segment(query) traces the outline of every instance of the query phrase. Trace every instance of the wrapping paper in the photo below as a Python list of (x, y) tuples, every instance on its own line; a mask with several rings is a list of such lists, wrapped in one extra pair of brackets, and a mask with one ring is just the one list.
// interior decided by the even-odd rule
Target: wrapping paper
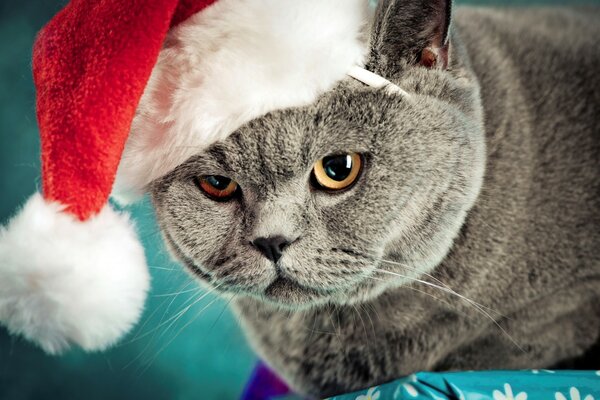
[(600, 371), (563, 371), (541, 370), (528, 370), (526, 371), (498, 371), (456, 372), (442, 373), (420, 372), (395, 381), (353, 393), (333, 397), (331, 400), (383, 400), (387, 399), (406, 400), (444, 399), (478, 400), (488, 399), (499, 400), (535, 400), (539, 399), (556, 400), (600, 400)]
[[(509, 371), (472, 371), (439, 373), (429, 372), (420, 372), (394, 381), (351, 393), (335, 396), (328, 400), (449, 400), (453, 399), (466, 400), (584, 400), (600, 400), (600, 371), (540, 370), (513, 370)], [(267, 400), (302, 399), (302, 397), (295, 395), (280, 378), (263, 364), (259, 362), (241, 400)]]

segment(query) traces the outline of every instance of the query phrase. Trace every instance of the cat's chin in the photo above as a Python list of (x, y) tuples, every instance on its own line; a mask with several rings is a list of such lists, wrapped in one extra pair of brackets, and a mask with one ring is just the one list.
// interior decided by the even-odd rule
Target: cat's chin
[(332, 291), (323, 291), (304, 286), (292, 279), (284, 277), (278, 277), (263, 291), (259, 293), (251, 293), (250, 297), (286, 310), (300, 311), (329, 304), (334, 304), (341, 305), (359, 303), (370, 300), (380, 295), (383, 290), (379, 290), (374, 292), (367, 290), (366, 292), (359, 287), (347, 288), (342, 294), (338, 290)]
[(276, 304), (288, 308), (306, 308), (321, 302), (325, 301), (326, 296), (322, 293), (314, 289), (303, 286), (291, 279), (284, 277), (277, 277), (260, 295), (261, 300)]

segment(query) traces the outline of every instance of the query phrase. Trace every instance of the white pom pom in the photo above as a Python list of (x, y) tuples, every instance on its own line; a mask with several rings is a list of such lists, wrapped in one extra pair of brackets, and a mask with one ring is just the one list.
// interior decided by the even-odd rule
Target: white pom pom
[(45, 202), (39, 193), (30, 198), (23, 208), (4, 228), (0, 227), (0, 324), (5, 325), (11, 333), (20, 334), (39, 345), (48, 353), (56, 354), (75, 344), (88, 351), (101, 350), (113, 344), (137, 322), (141, 313), (149, 286), (149, 276), (142, 247), (137, 238), (134, 228), (127, 215), (118, 213), (107, 206), (97, 215), (83, 223), (67, 213), (61, 212), (62, 207), (58, 204)]

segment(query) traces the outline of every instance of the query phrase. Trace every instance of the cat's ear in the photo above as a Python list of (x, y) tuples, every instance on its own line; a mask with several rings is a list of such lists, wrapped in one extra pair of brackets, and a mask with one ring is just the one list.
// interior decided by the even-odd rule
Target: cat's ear
[(388, 69), (403, 63), (418, 64), (428, 68), (437, 68), (446, 69), (449, 57), (449, 33), (451, 17), (452, 0), (379, 0), (374, 19), (371, 41), (371, 63), (378, 64), (380, 68)]

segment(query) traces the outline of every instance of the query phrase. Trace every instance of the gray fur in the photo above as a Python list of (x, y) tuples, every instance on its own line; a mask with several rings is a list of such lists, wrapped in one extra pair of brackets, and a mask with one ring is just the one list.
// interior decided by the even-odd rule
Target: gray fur
[[(368, 67), (412, 93), (411, 99), (374, 90), (349, 78), (310, 106), (274, 112), (247, 124), (226, 140), (197, 155), (151, 186), (153, 201), (164, 237), (173, 253), (201, 280), (237, 296), (233, 304), (256, 351), (299, 392), (315, 396), (324, 396), (378, 384), (419, 370), (547, 368), (562, 363), (571, 367), (598, 342), (600, 330), (600, 166), (599, 114), (600, 17), (596, 10), (521, 9), (507, 10), (459, 8), (452, 22), (449, 71), (413, 67), (419, 26), (426, 27), (427, 12), (417, 6), (402, 9), (401, 2), (381, 1), (372, 37), (373, 49)], [(310, 189), (309, 178), (313, 163), (330, 153), (354, 151), (366, 154), (366, 166), (357, 184), (348, 191), (334, 195)], [(213, 202), (197, 189), (193, 177), (208, 174), (229, 176), (241, 184), (242, 196), (229, 202)], [(255, 237), (281, 234), (293, 241), (276, 267), (249, 243)], [(487, 308), (468, 302), (447, 290), (416, 282), (414, 278), (445, 286)], [(284, 280), (272, 285), (278, 274), (294, 279), (299, 285)]]

